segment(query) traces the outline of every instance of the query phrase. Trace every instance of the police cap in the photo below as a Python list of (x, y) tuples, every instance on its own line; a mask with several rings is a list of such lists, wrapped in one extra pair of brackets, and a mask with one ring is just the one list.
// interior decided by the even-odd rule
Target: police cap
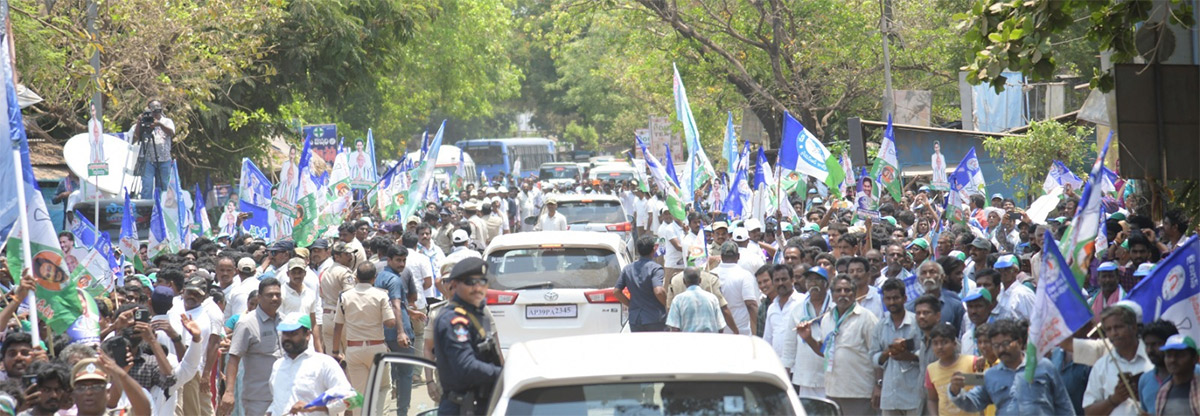
[(470, 257), (457, 262), (450, 273), (449, 279), (454, 280), (464, 280), (470, 277), (483, 275), (486, 271), (486, 264), (482, 259)]

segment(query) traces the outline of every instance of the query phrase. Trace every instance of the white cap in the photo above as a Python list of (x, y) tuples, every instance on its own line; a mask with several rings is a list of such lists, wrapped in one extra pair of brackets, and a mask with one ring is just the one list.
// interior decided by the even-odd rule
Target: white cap
[(500, 186), (498, 190), (500, 194), (501, 193), (508, 193), (509, 191), (507, 187), (505, 186)]
[(466, 242), (470, 239), (467, 231), (461, 229), (457, 229), (452, 234), (452, 243), (461, 243)]
[(739, 227), (735, 229), (732, 233), (732, 237), (733, 241), (738, 242), (748, 241), (749, 237), (747, 229)]
[(745, 221), (743, 225), (747, 231), (756, 230), (762, 230), (762, 223), (755, 218), (750, 218)]

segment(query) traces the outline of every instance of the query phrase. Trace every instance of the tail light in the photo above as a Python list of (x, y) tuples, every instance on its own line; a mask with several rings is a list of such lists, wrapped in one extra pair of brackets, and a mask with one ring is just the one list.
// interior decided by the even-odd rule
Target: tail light
[(585, 292), (584, 295), (589, 303), (619, 303), (619, 302), (614, 293), (614, 289), (610, 288), (600, 290)]
[(486, 295), (486, 303), (489, 305), (511, 305), (515, 302), (519, 294), (515, 292), (502, 291), (489, 289)]
[(628, 222), (623, 223), (607, 225), (605, 227), (607, 231), (618, 231), (627, 232), (632, 231), (632, 225)]

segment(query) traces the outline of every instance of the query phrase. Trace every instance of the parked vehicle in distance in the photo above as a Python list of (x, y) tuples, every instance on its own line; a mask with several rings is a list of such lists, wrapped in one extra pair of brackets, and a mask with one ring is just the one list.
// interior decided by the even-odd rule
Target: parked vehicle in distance
[(633, 167), (626, 163), (606, 163), (597, 165), (589, 171), (589, 178), (594, 185), (601, 181), (615, 180), (623, 182), (636, 178), (636, 172)]
[[(555, 144), (552, 140), (543, 138), (506, 138), (502, 139), (482, 139), (458, 141), (455, 145), (469, 154), (474, 161), (480, 175), (487, 174), (489, 178), (499, 174), (507, 174), (512, 173), (522, 177), (531, 175), (538, 171), (538, 167), (556, 160)], [(519, 159), (521, 163), (521, 172), (517, 173), (513, 172), (514, 165)]]
[[(463, 168), (463, 183), (478, 183), (478, 179), (475, 164), (469, 153), (462, 151), (459, 147), (447, 145), (442, 145), (438, 153), (438, 157), (434, 169), (433, 179), (442, 185), (443, 188), (449, 185), (460, 164), (460, 157)], [(419, 152), (410, 152), (407, 156), (410, 160), (416, 160), (420, 157)]]
[(542, 164), (539, 169), (538, 180), (549, 184), (553, 186), (565, 186), (574, 185), (577, 179), (580, 175), (581, 170), (577, 164), (572, 162), (558, 162)]

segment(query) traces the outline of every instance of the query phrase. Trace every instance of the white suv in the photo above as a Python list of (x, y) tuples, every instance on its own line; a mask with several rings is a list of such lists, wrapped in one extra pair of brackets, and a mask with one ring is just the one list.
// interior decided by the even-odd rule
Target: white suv
[(547, 232), (527, 232), (497, 236), (484, 252), (488, 282), (487, 304), (495, 319), (502, 350), (518, 342), (560, 336), (621, 332), (627, 324), (627, 312), (612, 293), (622, 268), (630, 263), (625, 244), (616, 234), (572, 231), (551, 231)]

